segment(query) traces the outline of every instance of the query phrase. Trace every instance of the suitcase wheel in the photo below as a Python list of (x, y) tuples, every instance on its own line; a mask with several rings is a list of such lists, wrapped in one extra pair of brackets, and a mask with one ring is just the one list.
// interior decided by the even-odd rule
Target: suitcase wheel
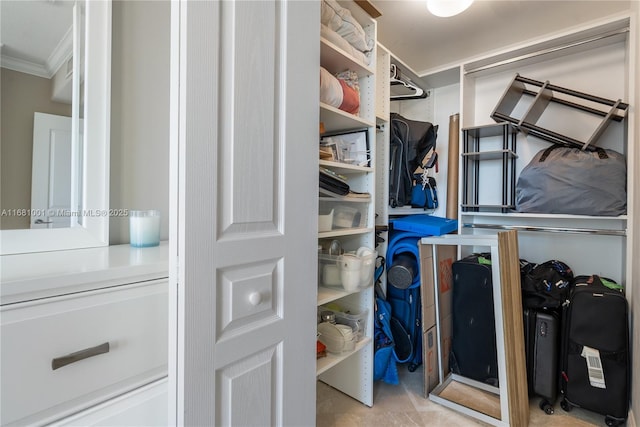
[(545, 399), (542, 399), (539, 404), (540, 409), (541, 409), (548, 415), (550, 415), (554, 413), (554, 409), (550, 402)]
[(419, 365), (415, 364), (412, 363), (408, 365), (408, 371), (410, 372), (414, 372), (419, 367), (417, 366)]
[(565, 411), (570, 412), (573, 408), (573, 406), (565, 399), (563, 399), (560, 404), (562, 409)]
[(605, 422), (607, 426), (613, 427), (615, 426), (619, 426), (623, 424), (625, 420), (609, 416), (606, 416), (605, 418)]

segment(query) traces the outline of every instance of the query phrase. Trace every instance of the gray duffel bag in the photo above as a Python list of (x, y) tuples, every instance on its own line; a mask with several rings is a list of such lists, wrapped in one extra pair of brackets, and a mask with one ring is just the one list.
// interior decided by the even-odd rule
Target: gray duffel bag
[(534, 213), (567, 214), (598, 216), (617, 216), (626, 214), (626, 161), (624, 155), (612, 150), (597, 148), (593, 151), (585, 151), (575, 148), (554, 145), (537, 153), (528, 165), (522, 170), (516, 185), (516, 208), (518, 212)]

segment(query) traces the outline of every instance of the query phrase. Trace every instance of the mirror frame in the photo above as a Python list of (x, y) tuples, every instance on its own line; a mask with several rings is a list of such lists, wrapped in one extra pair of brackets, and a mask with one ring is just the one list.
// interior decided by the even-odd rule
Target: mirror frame
[(74, 249), (104, 246), (109, 244), (109, 180), (110, 158), (111, 61), (112, 1), (94, 1), (86, 0), (85, 5), (85, 15), (84, 111), (84, 128), (82, 205), (82, 224), (75, 220), (70, 228), (42, 229), (0, 230), (0, 255), (4, 255)]

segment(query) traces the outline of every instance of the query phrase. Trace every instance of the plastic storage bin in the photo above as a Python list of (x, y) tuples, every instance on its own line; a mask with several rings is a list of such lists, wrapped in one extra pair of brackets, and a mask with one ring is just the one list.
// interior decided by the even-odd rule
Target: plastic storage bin
[[(367, 227), (367, 219), (370, 201), (346, 201), (341, 199), (329, 198), (320, 198), (319, 205), (319, 213), (326, 214), (333, 211), (333, 216), (331, 224), (331, 230), (353, 228), (360, 228)], [(330, 231), (323, 229), (319, 231)]]
[(324, 232), (331, 231), (333, 227), (333, 222), (334, 210), (332, 209), (327, 213), (323, 214), (321, 210), (318, 217), (318, 232)]
[(339, 354), (345, 351), (350, 351), (354, 350), (356, 341), (356, 333), (349, 325), (341, 324), (333, 324), (326, 322), (318, 324), (318, 340), (324, 344), (329, 352)]
[(321, 311), (332, 311), (335, 315), (336, 324), (341, 324), (350, 326), (352, 328), (356, 342), (360, 341), (366, 334), (366, 323), (368, 314), (368, 310), (359, 313), (349, 312), (350, 313), (333, 310), (324, 306), (317, 308)]
[(332, 287), (339, 286), (343, 287), (346, 291), (351, 292), (373, 285), (373, 278), (375, 271), (375, 264), (378, 253), (374, 251), (361, 256), (358, 256), (352, 253), (346, 255), (350, 257), (356, 257), (361, 260), (358, 271), (348, 273), (350, 276), (357, 275), (357, 286), (353, 289), (353, 281), (348, 284), (343, 283), (343, 279), (345, 275), (343, 271), (344, 267), (339, 256), (322, 253), (318, 254), (318, 284), (322, 286), (330, 286)]

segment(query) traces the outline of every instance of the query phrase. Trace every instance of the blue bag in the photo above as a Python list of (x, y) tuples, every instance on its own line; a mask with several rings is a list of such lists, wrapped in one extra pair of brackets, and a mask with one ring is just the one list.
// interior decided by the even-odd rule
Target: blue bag
[[(400, 363), (408, 362), (408, 369), (413, 373), (422, 363), (422, 322), (420, 286), (419, 264), (417, 261), (412, 283), (403, 289), (393, 286), (389, 281), (389, 272), (387, 278), (390, 285), (387, 289), (387, 300), (390, 304), (393, 316), (391, 325), (394, 335), (396, 360)], [(413, 256), (415, 260), (419, 260), (418, 242), (423, 233), (409, 232), (392, 232), (387, 250), (387, 271), (393, 270), (395, 260), (402, 256)]]
[(394, 385), (399, 384), (399, 380), (394, 352), (394, 343), (390, 325), (391, 313), (391, 308), (389, 303), (381, 297), (376, 297), (376, 304), (375, 331), (374, 341), (375, 345), (374, 356), (374, 381), (381, 380)]
[(376, 296), (375, 307), (374, 330), (374, 381), (382, 380), (390, 384), (395, 385), (399, 384), (399, 378), (396, 364), (394, 348), (395, 346), (390, 322), (391, 320), (391, 306), (386, 300), (380, 285), (379, 280), (385, 267), (384, 258), (379, 256), (377, 260), (381, 261), (380, 265), (376, 267), (374, 280)]
[(412, 208), (421, 208), (425, 210), (435, 210), (438, 206), (438, 201), (436, 187), (436, 179), (430, 176), (426, 177), (422, 175), (417, 175), (416, 184), (412, 187), (411, 204)]

